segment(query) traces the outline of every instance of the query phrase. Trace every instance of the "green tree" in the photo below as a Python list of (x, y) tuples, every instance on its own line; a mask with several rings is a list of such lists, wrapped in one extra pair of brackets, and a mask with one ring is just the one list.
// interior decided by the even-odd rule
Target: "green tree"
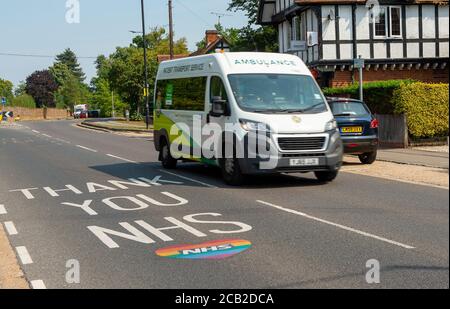
[(257, 25), (258, 12), (260, 0), (230, 0), (228, 11), (243, 11), (248, 18), (248, 25), (240, 29), (230, 28), (232, 29), (218, 29), (231, 43), (233, 51), (248, 51), (271, 52), (278, 52), (278, 32), (276, 28), (272, 26), (263, 26)]
[(11, 102), (11, 101), (13, 97), (13, 86), (12, 82), (0, 78), (0, 98), (4, 96), (7, 100), (7, 102)]
[[(141, 36), (135, 37), (129, 47), (118, 47), (114, 53), (107, 58), (103, 56), (98, 57), (96, 62), (97, 68), (97, 78), (94, 78), (91, 85), (94, 89), (94, 102), (107, 101), (111, 102), (105, 95), (101, 95), (106, 99), (99, 100), (96, 93), (101, 90), (105, 93), (112, 91), (133, 111), (139, 112), (143, 111), (144, 105), (144, 71), (143, 40)], [(156, 77), (158, 64), (156, 55), (169, 53), (169, 40), (168, 35), (163, 28), (154, 28), (146, 37), (148, 49), (148, 62), (149, 74), (150, 96), (152, 96), (154, 82)], [(177, 54), (188, 54), (187, 41), (183, 38), (176, 41), (174, 45), (174, 52)], [(106, 86), (103, 80), (107, 80), (109, 89), (106, 92)]]
[(241, 11), (245, 12), (246, 16), (248, 17), (249, 23), (249, 24), (254, 25), (257, 23), (258, 12), (260, 0), (232, 0), (230, 1), (228, 10), (233, 11)]
[(26, 89), (26, 83), (24, 81), (20, 81), (19, 83), (14, 90), (14, 94), (16, 97), (26, 94), (25, 87)]
[(72, 73), (79, 81), (81, 84), (85, 79), (85, 75), (82, 70), (78, 61), (76, 54), (69, 48), (68, 47), (65, 51), (60, 54), (56, 56), (56, 61), (55, 66), (58, 64), (63, 64), (67, 66), (67, 67)]

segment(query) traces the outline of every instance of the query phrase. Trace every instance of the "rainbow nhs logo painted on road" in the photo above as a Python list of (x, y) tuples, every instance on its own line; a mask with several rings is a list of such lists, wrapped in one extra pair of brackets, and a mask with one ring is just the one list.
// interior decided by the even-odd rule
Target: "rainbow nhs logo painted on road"
[(207, 242), (199, 244), (175, 246), (159, 249), (155, 252), (158, 256), (176, 259), (224, 259), (240, 253), (249, 249), (252, 245), (250, 241), (237, 239), (226, 239), (224, 240), (219, 240)]

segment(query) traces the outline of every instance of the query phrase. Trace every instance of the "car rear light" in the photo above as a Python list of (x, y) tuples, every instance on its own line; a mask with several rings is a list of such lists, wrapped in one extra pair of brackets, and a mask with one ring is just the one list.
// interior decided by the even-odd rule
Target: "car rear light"
[(379, 127), (379, 121), (376, 119), (375, 119), (371, 121), (371, 126), (370, 124), (371, 129), (375, 129)]

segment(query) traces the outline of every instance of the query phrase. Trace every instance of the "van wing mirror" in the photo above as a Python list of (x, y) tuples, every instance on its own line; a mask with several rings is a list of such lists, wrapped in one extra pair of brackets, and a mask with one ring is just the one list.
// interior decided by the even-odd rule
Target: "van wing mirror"
[(222, 99), (222, 97), (218, 96), (215, 97), (213, 97), (212, 102), (212, 108), (210, 114), (211, 116), (216, 117), (220, 117), (226, 115), (227, 101)]

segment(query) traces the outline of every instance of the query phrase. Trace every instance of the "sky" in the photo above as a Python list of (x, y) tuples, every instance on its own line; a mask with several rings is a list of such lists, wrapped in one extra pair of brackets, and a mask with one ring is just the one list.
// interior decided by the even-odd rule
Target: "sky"
[[(128, 46), (134, 36), (129, 30), (141, 31), (141, 13), (139, 0), (78, 0), (80, 7), (80, 23), (67, 23), (66, 18), (67, 11), (66, 2), (75, 0), (0, 0), (0, 78), (10, 80), (15, 86), (36, 70), (46, 69), (53, 64), (53, 56), (69, 47), (80, 57), (96, 57), (101, 54), (108, 55), (113, 52), (117, 46)], [(206, 30), (214, 28), (218, 18), (210, 13), (217, 12), (234, 15), (222, 17), (222, 25), (226, 27), (241, 27), (247, 24), (247, 19), (243, 13), (227, 12), (229, 0), (173, 0), (174, 8), (174, 22), (175, 38), (186, 37), (188, 41), (190, 50), (195, 50), (195, 44), (203, 38)], [(145, 0), (146, 28), (168, 25), (168, 11), (167, 0)], [(78, 60), (87, 76), (87, 83), (95, 74), (94, 59), (87, 58)], [(5, 56), (1, 53), (50, 56), (41, 58), (31, 57)]]

